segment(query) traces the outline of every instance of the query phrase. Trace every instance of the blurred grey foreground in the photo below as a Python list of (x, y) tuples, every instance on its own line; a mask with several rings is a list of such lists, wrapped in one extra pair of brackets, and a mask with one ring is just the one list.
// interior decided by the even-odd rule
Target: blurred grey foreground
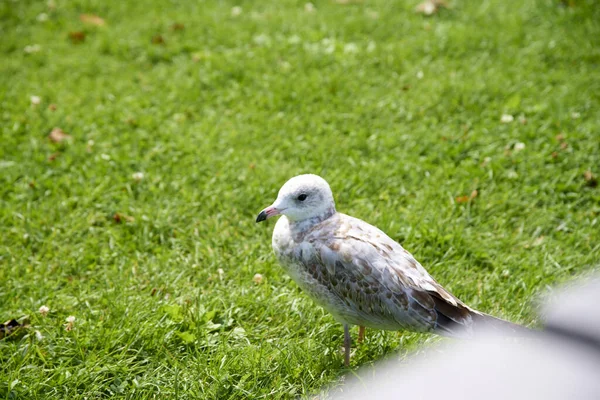
[(543, 307), (544, 331), (532, 332), (529, 338), (507, 339), (496, 330), (475, 340), (449, 342), (434, 355), (415, 356), (401, 363), (388, 361), (358, 372), (358, 377), (350, 378), (345, 386), (334, 390), (328, 395), (335, 399), (445, 399), (600, 399), (600, 276), (586, 282), (561, 290)]

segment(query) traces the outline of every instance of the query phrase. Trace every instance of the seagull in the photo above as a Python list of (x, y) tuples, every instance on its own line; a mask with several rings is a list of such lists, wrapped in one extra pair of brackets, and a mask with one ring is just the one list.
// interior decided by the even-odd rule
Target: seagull
[(430, 332), (449, 337), (470, 338), (481, 328), (492, 326), (518, 334), (528, 330), (528, 328), (499, 319), (470, 308), (438, 283), (409, 252), (379, 229), (359, 219), (337, 212), (332, 192), (328, 183), (318, 175), (306, 174), (291, 178), (282, 186), (274, 203), (260, 212), (255, 222), (264, 221), (274, 216), (281, 215), (274, 228), (272, 239), (272, 246), (279, 263), (300, 287), (317, 303), (334, 316), (344, 326), (344, 364), (349, 367), (351, 342), (350, 325), (359, 325), (359, 342), (364, 336), (365, 327), (384, 330)]

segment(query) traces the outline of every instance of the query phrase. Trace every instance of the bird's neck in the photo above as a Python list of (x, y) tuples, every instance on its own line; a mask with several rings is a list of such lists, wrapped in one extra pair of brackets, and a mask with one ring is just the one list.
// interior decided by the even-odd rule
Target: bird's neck
[(333, 205), (320, 214), (312, 217), (301, 220), (295, 221), (290, 220), (289, 224), (292, 231), (295, 235), (300, 235), (302, 236), (316, 225), (328, 219), (337, 213)]

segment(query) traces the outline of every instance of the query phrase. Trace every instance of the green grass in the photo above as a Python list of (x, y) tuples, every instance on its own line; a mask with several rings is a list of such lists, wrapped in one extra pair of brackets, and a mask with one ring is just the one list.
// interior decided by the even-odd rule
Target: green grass
[[(535, 298), (549, 288), (600, 266), (600, 189), (584, 178), (586, 170), (600, 175), (600, 12), (594, 1), (502, 1), (452, 1), (452, 8), (427, 18), (414, 12), (415, 2), (376, 0), (346, 4), (315, 0), (315, 12), (305, 12), (305, 1), (49, 1), (0, 1), (0, 233), (0, 321), (29, 315), (31, 328), (0, 341), (0, 398), (71, 398), (276, 398), (310, 394), (348, 372), (341, 364), (342, 327), (304, 295), (276, 263), (269, 246), (273, 223), (255, 225), (255, 214), (273, 201), (280, 186), (291, 176), (312, 171), (325, 177), (332, 185), (339, 210), (377, 225), (412, 252), (441, 283), (474, 308), (529, 325), (537, 324)], [(394, 353), (399, 359), (431, 338), (423, 335), (368, 330), (368, 341), (353, 354), (352, 369)], [(73, 139), (57, 145), (47, 140), (54, 126), (63, 129)], [(107, 23), (100, 28), (78, 20), (81, 13), (100, 15)], [(479, 193), (471, 202), (455, 201), (475, 190)], [(75, 316), (74, 329), (67, 332), (65, 318)], [(500, 123), (502, 114), (515, 115), (513, 123)], [(43, 304), (51, 309), (45, 318), (37, 312)], [(242, 15), (232, 17), (231, 8), (242, 6)], [(252, 282), (256, 272), (264, 276), (262, 284)], [(30, 104), (32, 94), (42, 99), (38, 106)], [(145, 175), (138, 183), (131, 176), (137, 171)], [(131, 217), (117, 222), (114, 213)], [(38, 44), (37, 53), (24, 49)]]

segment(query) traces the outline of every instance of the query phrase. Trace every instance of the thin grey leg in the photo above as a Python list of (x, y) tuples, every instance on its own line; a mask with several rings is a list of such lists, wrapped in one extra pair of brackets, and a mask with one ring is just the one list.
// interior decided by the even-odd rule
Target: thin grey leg
[(344, 342), (345, 354), (344, 363), (346, 367), (348, 367), (350, 363), (351, 338), (349, 326), (348, 324), (344, 324)]

